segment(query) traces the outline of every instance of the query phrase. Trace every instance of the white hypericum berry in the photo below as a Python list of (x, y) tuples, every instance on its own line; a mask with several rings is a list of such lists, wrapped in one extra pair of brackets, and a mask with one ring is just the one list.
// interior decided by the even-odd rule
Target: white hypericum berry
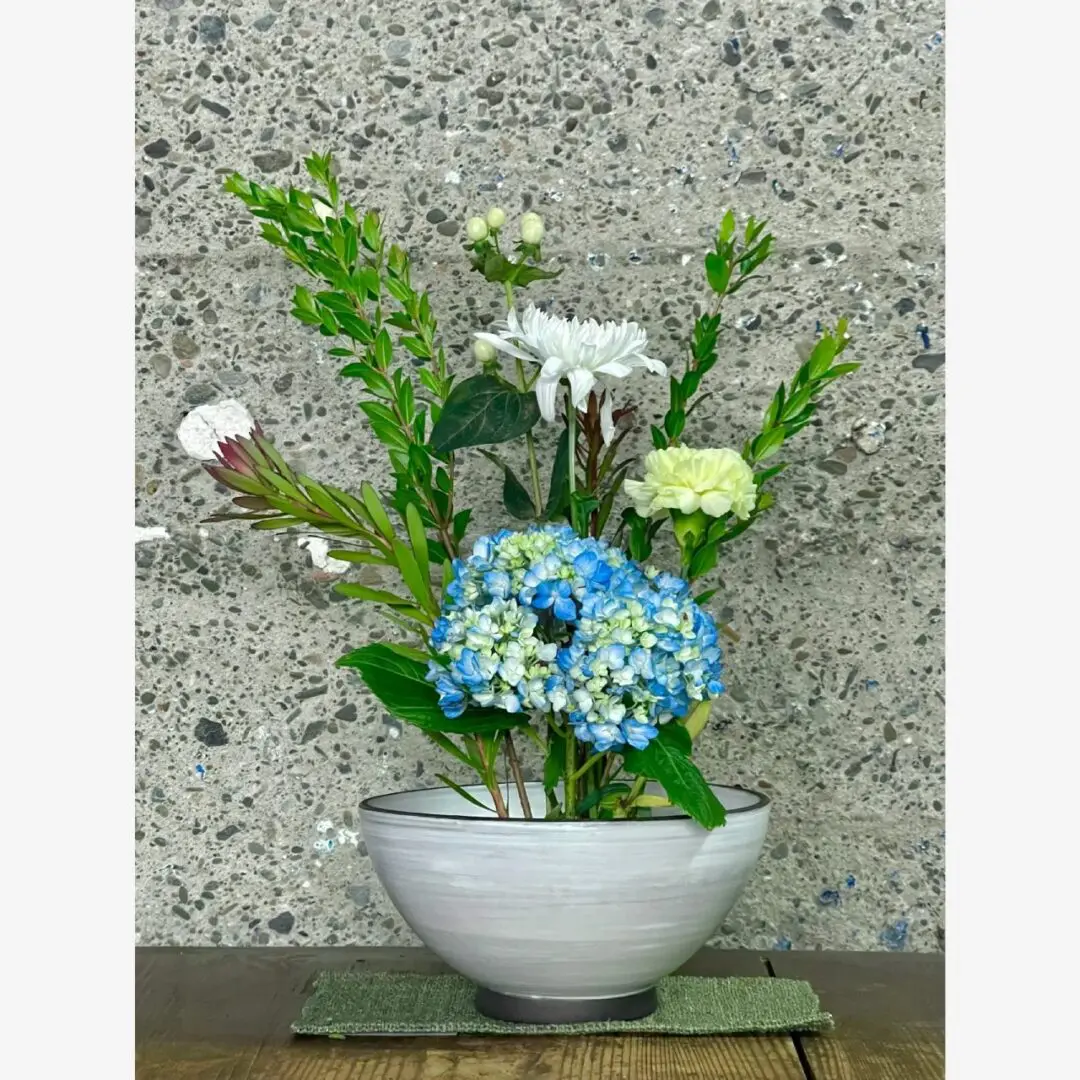
[(493, 230), (501, 229), (506, 220), (506, 215), (503, 209), (499, 207), (493, 207), (488, 210), (486, 217), (486, 223), (489, 228)]
[(534, 212), (528, 212), (521, 219), (521, 238), (526, 244), (539, 245), (544, 232), (543, 220), (540, 215)]
[(477, 216), (469, 219), (466, 224), (466, 230), (469, 240), (475, 243), (485, 240), (488, 235), (488, 228), (487, 224), (483, 218)]
[(476, 339), (473, 346), (473, 350), (476, 360), (482, 364), (488, 363), (495, 359), (498, 351), (488, 342), (480, 339)]

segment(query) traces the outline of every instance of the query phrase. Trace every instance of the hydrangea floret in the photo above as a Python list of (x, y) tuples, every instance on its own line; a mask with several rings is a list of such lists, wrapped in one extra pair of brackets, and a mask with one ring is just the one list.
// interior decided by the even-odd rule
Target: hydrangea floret
[(575, 737), (600, 752), (623, 746), (644, 749), (663, 725), (687, 716), (693, 705), (723, 693), (721, 653), (716, 623), (691, 597), (688, 583), (674, 575), (638, 565), (606, 541), (579, 537), (570, 526), (544, 526), (516, 533), (506, 529), (477, 541), (467, 559), (457, 561), (430, 639), (436, 658), (429, 664), (428, 677), (436, 686), (442, 711), (451, 719), (461, 715), (468, 704), (567, 715)]

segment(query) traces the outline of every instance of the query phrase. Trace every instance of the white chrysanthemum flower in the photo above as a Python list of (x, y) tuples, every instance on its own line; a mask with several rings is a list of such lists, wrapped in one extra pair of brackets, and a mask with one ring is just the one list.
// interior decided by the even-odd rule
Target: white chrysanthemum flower
[(627, 480), (624, 486), (626, 493), (633, 501), (638, 514), (648, 517), (667, 510), (676, 510), (689, 515), (700, 509), (708, 516), (719, 518), (733, 511), (739, 520), (745, 520), (754, 509), (757, 494), (752, 470), (739, 453), (732, 449), (693, 449), (682, 445), (650, 452), (645, 459), (646, 473), (644, 481)]
[(614, 435), (611, 380), (627, 377), (634, 369), (643, 368), (657, 374), (667, 374), (664, 363), (646, 356), (647, 334), (638, 324), (625, 321), (568, 320), (546, 313), (529, 304), (519, 321), (516, 311), (509, 311), (505, 329), (497, 333), (477, 332), (475, 337), (510, 355), (541, 364), (540, 374), (535, 386), (540, 411), (545, 420), (554, 421), (559, 384), (565, 379), (569, 385), (573, 406), (580, 410), (586, 406), (590, 392), (597, 386), (605, 392), (601, 410), (601, 424), (605, 443), (609, 443)]

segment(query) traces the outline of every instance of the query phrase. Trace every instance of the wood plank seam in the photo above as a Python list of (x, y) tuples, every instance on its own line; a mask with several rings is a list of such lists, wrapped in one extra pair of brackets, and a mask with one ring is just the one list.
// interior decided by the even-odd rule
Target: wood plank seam
[[(815, 1080), (814, 1074), (803, 1045), (800, 1034), (796, 1032), (789, 1033), (800, 1066), (804, 1074), (805, 1080)], [(778, 978), (770, 959), (766, 956), (762, 956), (761, 960), (770, 978)]]

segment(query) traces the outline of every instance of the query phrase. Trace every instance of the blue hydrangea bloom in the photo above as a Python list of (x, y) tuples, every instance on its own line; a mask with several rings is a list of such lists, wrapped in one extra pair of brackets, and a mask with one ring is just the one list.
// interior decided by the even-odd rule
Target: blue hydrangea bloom
[(441, 613), (430, 639), (439, 660), (430, 663), (428, 678), (435, 685), (443, 712), (453, 719), (471, 704), (518, 712), (523, 710), (564, 713), (578, 738), (600, 751), (627, 746), (643, 749), (663, 724), (686, 715), (696, 703), (723, 693), (721, 652), (715, 622), (693, 600), (686, 580), (636, 564), (606, 541), (580, 537), (568, 526), (537, 526), (518, 532), (503, 530), (478, 540), (467, 558), (454, 561), (454, 578), (445, 589)]

